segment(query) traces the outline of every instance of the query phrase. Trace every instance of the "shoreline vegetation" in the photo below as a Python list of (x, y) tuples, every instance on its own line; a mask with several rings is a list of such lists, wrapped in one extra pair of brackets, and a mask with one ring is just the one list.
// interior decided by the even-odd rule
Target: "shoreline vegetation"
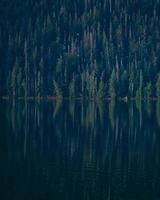
[(61, 100), (59, 101), (66, 100), (81, 100), (88, 101), (86, 100), (93, 101), (97, 101), (108, 100), (106, 101), (118, 100), (126, 102), (131, 101), (146, 101), (144, 102), (153, 101), (159, 101), (160, 99), (159, 97), (150, 97), (146, 99), (145, 97), (138, 98), (134, 97), (126, 97), (128, 96), (122, 97), (114, 97), (116, 98), (109, 97), (105, 97), (101, 98), (97, 97), (66, 97), (50, 96), (33, 96), (21, 97), (7, 96), (4, 96), (0, 97), (0, 99), (5, 100)]

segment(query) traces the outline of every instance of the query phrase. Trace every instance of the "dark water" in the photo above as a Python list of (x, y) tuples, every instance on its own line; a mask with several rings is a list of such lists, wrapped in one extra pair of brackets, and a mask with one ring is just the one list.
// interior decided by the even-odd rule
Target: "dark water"
[(109, 102), (73, 102), (31, 101), (0, 101), (0, 154), (1, 158), (0, 169), (0, 199), (23, 200), (124, 200), (156, 200), (160, 199), (160, 104), (154, 102), (149, 104), (141, 103)]

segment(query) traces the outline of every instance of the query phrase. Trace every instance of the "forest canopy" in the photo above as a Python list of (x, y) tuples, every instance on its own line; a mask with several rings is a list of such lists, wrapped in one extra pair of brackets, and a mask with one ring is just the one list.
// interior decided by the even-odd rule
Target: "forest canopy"
[(104, 97), (124, 97), (141, 98), (160, 97), (160, 0), (74, 0), (16, 0), (12, 1), (8, 0), (0, 0), (0, 96), (24, 97), (31, 96), (38, 96), (75, 97), (103, 98)]

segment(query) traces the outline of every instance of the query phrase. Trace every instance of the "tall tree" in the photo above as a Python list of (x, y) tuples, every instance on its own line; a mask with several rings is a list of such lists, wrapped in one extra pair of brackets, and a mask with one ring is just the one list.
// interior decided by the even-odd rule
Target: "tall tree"
[(108, 93), (111, 98), (115, 98), (116, 96), (116, 73), (114, 68), (113, 68), (109, 81), (109, 89)]
[(156, 84), (156, 94), (159, 99), (160, 97), (160, 74), (159, 72)]

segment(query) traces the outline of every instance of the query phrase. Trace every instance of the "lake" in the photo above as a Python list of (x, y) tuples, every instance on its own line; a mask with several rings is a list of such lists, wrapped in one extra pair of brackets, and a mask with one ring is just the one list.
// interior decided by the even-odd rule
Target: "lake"
[(1, 162), (0, 166), (1, 200), (69, 200), (160, 200), (160, 102), (127, 102), (104, 101), (100, 102), (88, 101), (56, 101), (12, 100), (14, 101), (0, 100), (0, 148)]

